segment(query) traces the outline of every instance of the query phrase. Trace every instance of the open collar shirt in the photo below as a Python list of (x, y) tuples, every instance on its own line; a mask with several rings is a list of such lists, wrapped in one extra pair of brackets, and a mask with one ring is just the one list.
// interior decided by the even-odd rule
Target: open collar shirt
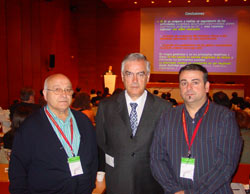
[(194, 179), (181, 178), (180, 175), (181, 157), (187, 157), (188, 151), (188, 147), (183, 130), (182, 115), (182, 111), (184, 107), (187, 126), (187, 130), (190, 142), (191, 138), (198, 121), (202, 117), (207, 105), (207, 101), (198, 111), (193, 120), (189, 115), (184, 104), (172, 109), (164, 114), (163, 114), (155, 131), (150, 153), (151, 159), (151, 167), (152, 173), (156, 180), (161, 184), (165, 191), (165, 193), (174, 193), (178, 191), (184, 190), (186, 194), (228, 194), (232, 193), (230, 186), (231, 178), (238, 164), (238, 161), (242, 146), (242, 142), (234, 113), (226, 108), (211, 102), (207, 114), (204, 116), (191, 148), (191, 157), (195, 159)]
[[(49, 112), (52, 116), (63, 132), (70, 143), (71, 143), (71, 133), (70, 120), (72, 117), (73, 129), (73, 140), (72, 145), (73, 151), (75, 155), (75, 157), (78, 153), (80, 142), (80, 135), (76, 121), (71, 111), (70, 112), (70, 108), (68, 108), (68, 116), (65, 121), (65, 122), (57, 117), (49, 108), (48, 105), (46, 107)], [(54, 130), (64, 149), (68, 157), (73, 157), (73, 155), (69, 146), (66, 142), (57, 128), (47, 114), (46, 114), (51, 125)]]

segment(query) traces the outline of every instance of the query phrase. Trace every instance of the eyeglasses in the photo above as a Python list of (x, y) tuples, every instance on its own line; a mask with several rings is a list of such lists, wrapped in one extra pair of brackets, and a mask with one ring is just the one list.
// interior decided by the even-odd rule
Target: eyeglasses
[(46, 89), (46, 90), (54, 92), (54, 94), (59, 95), (63, 94), (63, 92), (67, 95), (72, 95), (74, 91), (72, 90), (74, 89), (68, 88), (64, 89), (60, 88), (54, 88), (56, 89), (51, 90), (53, 89)]
[(144, 72), (145, 71), (135, 73), (127, 71), (123, 74), (128, 78), (131, 79), (134, 77), (135, 74), (138, 79), (142, 79), (148, 74)]

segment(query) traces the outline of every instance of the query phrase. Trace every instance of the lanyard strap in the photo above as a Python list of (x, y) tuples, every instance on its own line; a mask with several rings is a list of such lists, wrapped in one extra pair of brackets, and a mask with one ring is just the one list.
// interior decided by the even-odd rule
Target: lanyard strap
[(73, 138), (73, 126), (72, 117), (70, 120), (71, 136), (71, 143), (70, 143), (64, 133), (60, 127), (49, 112), (45, 106), (45, 111), (48, 116), (53, 123), (56, 127), (62, 136), (63, 138), (70, 148), (73, 156), (74, 156), (73, 147), (72, 148)]
[(210, 102), (208, 99), (208, 103), (205, 111), (203, 114), (203, 115), (198, 122), (196, 126), (192, 136), (190, 144), (189, 141), (187, 131), (187, 126), (185, 118), (185, 112), (183, 107), (182, 115), (183, 127), (183, 128), (185, 136), (186, 141), (188, 146), (188, 152), (190, 156), (191, 152), (190, 154), (191, 147), (192, 145), (194, 140), (199, 128), (204, 116), (205, 116), (208, 111)]

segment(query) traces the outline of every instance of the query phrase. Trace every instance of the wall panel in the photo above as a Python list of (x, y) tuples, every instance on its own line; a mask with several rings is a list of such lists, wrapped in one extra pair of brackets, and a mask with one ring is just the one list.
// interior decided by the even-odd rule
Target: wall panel
[(33, 87), (32, 83), (33, 81), (32, 76), (29, 76), (33, 74), (32, 68), (31, 55), (31, 23), (32, 17), (31, 0), (20, 1), (21, 5), (21, 44), (22, 50), (21, 48), (22, 56), (21, 54), (22, 65), (23, 85)]
[(22, 48), (21, 39), (21, 9), (19, 0), (10, 0), (6, 1), (6, 13), (7, 45), (7, 51), (8, 81), (9, 99), (9, 103), (10, 103), (15, 99), (17, 99), (19, 95), (19, 90), (16, 88), (21, 88), (22, 86), (23, 81), (22, 70), (22, 55), (21, 46)]
[[(6, 95), (1, 95), (0, 100), (0, 106), (6, 108), (14, 101), (12, 100), (19, 98), (19, 92), (22, 87), (29, 86), (33, 87), (36, 92), (36, 101), (39, 97), (39, 92), (43, 87), (43, 82), (46, 77), (54, 73), (63, 73), (69, 76), (75, 86), (77, 85), (78, 79), (78, 63), (72, 60), (71, 56), (75, 54), (71, 50), (71, 46), (76, 44), (71, 42), (77, 39), (72, 39), (70, 5), (70, 0), (55, 0), (51, 1), (39, 0), (0, 0), (0, 31), (1, 35), (0, 56), (1, 63), (0, 64), (1, 72), (0, 70), (1, 91)], [(56, 58), (56, 67), (50, 70), (48, 61), (50, 54), (55, 54)]]
[(6, 30), (6, 11), (5, 9), (6, 5), (6, 1), (4, 0), (0, 0), (0, 61), (1, 59), (0, 68), (0, 89), (1, 93), (0, 98), (0, 107), (2, 107), (6, 108), (6, 106), (8, 103), (9, 95), (8, 86), (8, 82), (7, 63), (7, 52), (6, 47), (7, 49)]

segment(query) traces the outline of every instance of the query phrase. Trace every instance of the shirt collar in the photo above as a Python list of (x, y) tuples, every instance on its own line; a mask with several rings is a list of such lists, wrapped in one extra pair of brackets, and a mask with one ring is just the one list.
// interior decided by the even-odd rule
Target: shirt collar
[(137, 103), (138, 105), (142, 103), (144, 100), (144, 98), (145, 100), (147, 96), (147, 92), (145, 89), (142, 95), (135, 101), (134, 102), (128, 94), (126, 89), (125, 92), (125, 96), (127, 104), (133, 103)]
[[(196, 111), (195, 118), (194, 119), (198, 118), (199, 119), (203, 114), (204, 113), (208, 103), (208, 98), (205, 102), (197, 112)], [(186, 108), (186, 106), (184, 106), (184, 108), (185, 114), (187, 114), (190, 118), (190, 116)]]
[(68, 110), (68, 115), (65, 121), (65, 122), (58, 118), (50, 109), (48, 105), (46, 105), (46, 107), (49, 112), (56, 121), (59, 121), (65, 123), (69, 122), (72, 117), (72, 113), (69, 107)]

